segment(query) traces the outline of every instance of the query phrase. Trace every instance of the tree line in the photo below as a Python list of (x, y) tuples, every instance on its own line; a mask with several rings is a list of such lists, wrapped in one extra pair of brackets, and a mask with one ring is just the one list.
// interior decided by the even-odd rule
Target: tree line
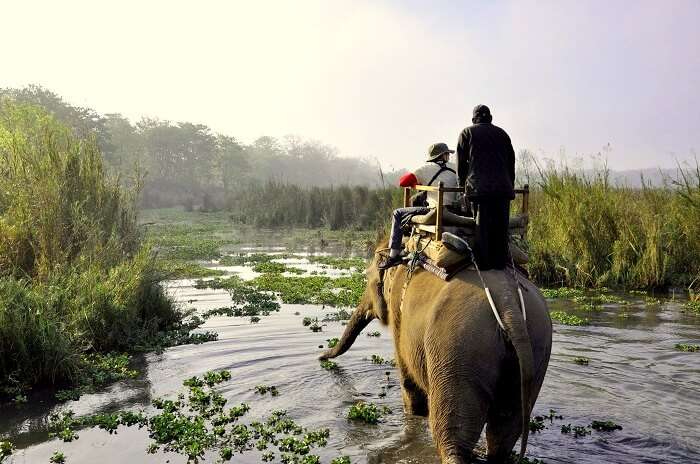
[(6, 88), (0, 90), (0, 96), (9, 97), (18, 102), (41, 106), (72, 129), (79, 139), (93, 138), (103, 155), (106, 167), (111, 172), (120, 176), (122, 183), (141, 188), (141, 207), (168, 207), (180, 205), (190, 208), (219, 209), (226, 207), (245, 187), (272, 182), (276, 185), (289, 184), (305, 187), (328, 187), (342, 185), (382, 186), (383, 179), (379, 166), (366, 160), (340, 157), (336, 148), (317, 141), (307, 140), (294, 136), (279, 138), (264, 136), (247, 145), (232, 136), (213, 132), (207, 125), (188, 122), (174, 122), (158, 119), (144, 118), (134, 123), (118, 113), (101, 114), (91, 108), (71, 105), (56, 94), (39, 86), (32, 85), (21, 89)]

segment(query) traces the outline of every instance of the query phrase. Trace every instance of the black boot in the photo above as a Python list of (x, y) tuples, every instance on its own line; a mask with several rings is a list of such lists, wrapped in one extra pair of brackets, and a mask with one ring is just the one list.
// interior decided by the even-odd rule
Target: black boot
[(393, 257), (389, 256), (379, 263), (377, 267), (381, 270), (385, 270), (397, 265), (401, 264), (403, 260), (403, 256), (400, 254)]

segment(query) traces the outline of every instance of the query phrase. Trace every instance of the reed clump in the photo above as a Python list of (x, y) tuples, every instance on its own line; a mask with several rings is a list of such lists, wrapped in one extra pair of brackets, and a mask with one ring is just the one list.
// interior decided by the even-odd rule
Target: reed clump
[(653, 187), (645, 183), (641, 189), (610, 184), (607, 169), (588, 175), (574, 172), (568, 169), (552, 169), (541, 172), (540, 188), (533, 191), (530, 228), (528, 232), (531, 276), (540, 284), (579, 287), (604, 287), (649, 288), (673, 286), (689, 286), (700, 274), (700, 241), (696, 233), (700, 228), (700, 169), (689, 170), (679, 168), (677, 179), (669, 179), (665, 187)]
[(40, 108), (3, 99), (0, 103), (0, 384), (5, 390), (26, 387), (40, 383), (72, 382), (79, 378), (85, 353), (125, 350), (148, 339), (169, 324), (177, 322), (180, 316), (160, 287), (160, 277), (154, 265), (149, 247), (141, 243), (134, 206), (135, 194), (120, 187), (119, 180), (109, 177), (103, 169), (102, 157), (95, 141), (76, 138), (70, 130)]

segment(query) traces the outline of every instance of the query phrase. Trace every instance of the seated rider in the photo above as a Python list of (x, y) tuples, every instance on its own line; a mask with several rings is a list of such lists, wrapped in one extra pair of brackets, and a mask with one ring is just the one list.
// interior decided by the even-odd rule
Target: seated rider
[[(447, 166), (450, 155), (455, 152), (449, 149), (445, 143), (436, 143), (429, 147), (427, 163), (417, 170), (415, 174), (411, 173), (402, 176), (400, 183), (402, 187), (412, 187), (417, 184), (426, 185), (436, 185), (441, 181), (444, 187), (454, 188), (458, 186), (458, 179), (454, 170)], [(390, 244), (390, 255), (378, 265), (379, 269), (386, 269), (399, 264), (402, 260), (401, 254), (403, 233), (402, 226), (411, 216), (427, 214), (433, 208), (437, 206), (438, 197), (437, 192), (427, 192), (424, 204), (395, 209), (393, 214)], [(457, 193), (443, 193), (443, 201), (446, 206), (451, 206), (457, 204)]]

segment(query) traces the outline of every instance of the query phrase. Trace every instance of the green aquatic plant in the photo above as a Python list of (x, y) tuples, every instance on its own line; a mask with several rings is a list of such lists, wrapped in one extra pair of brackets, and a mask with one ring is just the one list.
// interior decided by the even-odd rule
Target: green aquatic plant
[(511, 452), (509, 464), (546, 464), (545, 461), (536, 458), (532, 458), (524, 457), (521, 459), (515, 452)]
[(367, 335), (369, 337), (379, 337), (381, 336), (381, 332), (377, 331), (371, 331), (373, 332), (368, 332)]
[(696, 314), (700, 314), (700, 300), (692, 300), (685, 302), (682, 308), (683, 312), (688, 312)]
[(250, 319), (250, 323), (251, 323), (255, 324), (260, 322), (261, 318), (258, 316), (251, 316)]
[(255, 253), (251, 254), (241, 253), (240, 254), (223, 256), (219, 261), (219, 265), (230, 266), (236, 266), (251, 265), (255, 267), (257, 265), (270, 263), (274, 260), (279, 259), (284, 259), (293, 257), (293, 255), (287, 254), (281, 254)]
[(350, 319), (352, 315), (352, 311), (349, 311), (345, 309), (340, 309), (339, 311), (327, 314), (323, 317), (322, 322), (333, 322), (346, 321)]
[[(152, 441), (146, 451), (151, 454), (161, 451), (175, 453), (185, 456), (190, 464), (198, 462), (209, 452), (218, 452), (220, 459), (231, 460), (235, 454), (243, 454), (252, 450), (265, 451), (270, 460), (275, 458), (275, 452), (266, 450), (273, 446), (277, 448), (281, 462), (298, 463), (320, 462), (317, 456), (310, 454), (313, 448), (325, 446), (330, 434), (328, 429), (308, 430), (295, 423), (284, 411), (273, 411), (265, 421), (243, 422), (243, 418), (249, 413), (250, 407), (244, 403), (228, 408), (226, 399), (214, 389), (218, 385), (231, 379), (230, 371), (211, 371), (200, 377), (192, 377), (182, 383), (188, 389), (173, 399), (157, 398), (152, 401), (155, 412), (149, 415), (142, 412), (125, 411), (81, 417), (76, 417), (72, 411), (65, 411), (60, 414), (51, 414), (48, 428), (58, 437), (68, 442), (78, 439), (75, 429), (87, 427), (97, 427), (111, 433), (117, 433), (119, 426), (146, 428)], [(272, 387), (266, 387), (266, 392), (272, 392)]]
[(575, 357), (573, 360), (573, 362), (579, 365), (585, 366), (589, 365), (589, 358), (583, 357)]
[(565, 325), (576, 326), (581, 326), (586, 325), (589, 323), (588, 319), (582, 318), (578, 316), (574, 315), (568, 314), (562, 311), (551, 311), (550, 315), (552, 319), (561, 323)]
[(385, 359), (382, 357), (378, 355), (374, 354), (372, 354), (370, 360), (372, 364), (383, 365), (388, 365), (393, 367), (396, 366), (396, 361), (393, 359)]
[(188, 278), (197, 279), (220, 276), (225, 274), (225, 272), (221, 270), (207, 268), (197, 263), (183, 260), (159, 259), (156, 262), (156, 269), (162, 274), (163, 278), (168, 280)]
[(529, 426), (529, 430), (534, 433), (540, 432), (546, 428), (544, 421), (541, 417), (535, 417), (530, 419)]
[(611, 421), (593, 421), (590, 426), (593, 430), (600, 431), (610, 432), (624, 429), (619, 425)]
[(309, 329), (313, 332), (321, 332), (322, 330), (322, 326), (318, 323), (318, 319), (316, 318), (313, 323), (309, 326)]
[(218, 279), (203, 281), (198, 281), (195, 286), (198, 288), (223, 288), (227, 290), (231, 298), (231, 306), (210, 310), (201, 315), (205, 320), (213, 316), (242, 317), (253, 317), (268, 316), (273, 312), (278, 312), (280, 309), (280, 305), (272, 294), (257, 289), (236, 276), (225, 279)]
[(324, 360), (320, 361), (320, 366), (324, 369), (333, 372), (335, 372), (339, 370), (339, 366), (336, 362), (328, 360)]
[(305, 317), (302, 320), (302, 324), (304, 327), (308, 327), (309, 326), (315, 321), (317, 322), (318, 320), (317, 318)]
[(264, 274), (253, 279), (250, 284), (259, 290), (277, 293), (284, 304), (309, 304), (326, 305), (336, 307), (353, 307), (358, 304), (365, 288), (366, 280), (363, 273), (357, 272), (348, 277), (332, 278), (328, 276), (305, 276), (301, 277), (291, 276), (285, 276), (281, 274)]
[(93, 353), (81, 355), (81, 364), (84, 366), (80, 373), (80, 377), (76, 380), (77, 388), (58, 390), (54, 396), (59, 401), (78, 400), (82, 394), (93, 392), (98, 389), (117, 381), (134, 378), (138, 376), (138, 371), (130, 368), (131, 356), (125, 353), (111, 353), (107, 354)]
[(336, 269), (347, 270), (352, 269), (363, 270), (368, 262), (364, 259), (359, 257), (344, 258), (327, 256), (309, 256), (308, 259), (310, 262), (325, 265)]
[(53, 464), (63, 464), (66, 462), (66, 458), (63, 452), (55, 451), (51, 457), (50, 456), (49, 462)]
[(700, 351), (700, 345), (688, 344), (682, 344), (680, 343), (675, 345), (675, 349), (682, 352), (696, 352)]
[(338, 343), (340, 341), (339, 338), (335, 337), (333, 338), (325, 340), (327, 341), (327, 347), (330, 348), (334, 348)]
[(583, 426), (572, 426), (571, 424), (561, 425), (561, 434), (569, 434), (573, 433), (574, 438), (584, 437), (592, 433), (589, 427)]
[(541, 290), (544, 297), (552, 299), (572, 299), (576, 297), (581, 297), (585, 296), (584, 290), (577, 288), (561, 287), (559, 288), (545, 288)]
[(253, 271), (260, 273), (282, 273), (286, 272), (296, 274), (302, 274), (306, 272), (302, 269), (277, 262), (271, 261), (265, 261), (254, 265)]
[(269, 392), (271, 396), (275, 397), (279, 395), (279, 392), (276, 386), (269, 386), (261, 384), (262, 385), (257, 385), (255, 388), (255, 392), (259, 394), (264, 395), (268, 393)]
[(579, 304), (578, 309), (592, 312), (599, 311), (602, 309), (599, 305), (589, 301), (590, 302), (586, 302)]
[(349, 457), (347, 456), (342, 456), (335, 458), (329, 463), (332, 464), (351, 464), (351, 461)]
[(361, 401), (359, 401), (351, 406), (348, 412), (347, 416), (349, 420), (364, 422), (368, 424), (377, 424), (383, 415), (391, 412), (390, 408), (384, 407), (381, 408), (372, 403)]
[(2, 463), (5, 459), (6, 458), (12, 455), (15, 449), (13, 444), (9, 441), (5, 440), (1, 441), (0, 442), (0, 463)]

